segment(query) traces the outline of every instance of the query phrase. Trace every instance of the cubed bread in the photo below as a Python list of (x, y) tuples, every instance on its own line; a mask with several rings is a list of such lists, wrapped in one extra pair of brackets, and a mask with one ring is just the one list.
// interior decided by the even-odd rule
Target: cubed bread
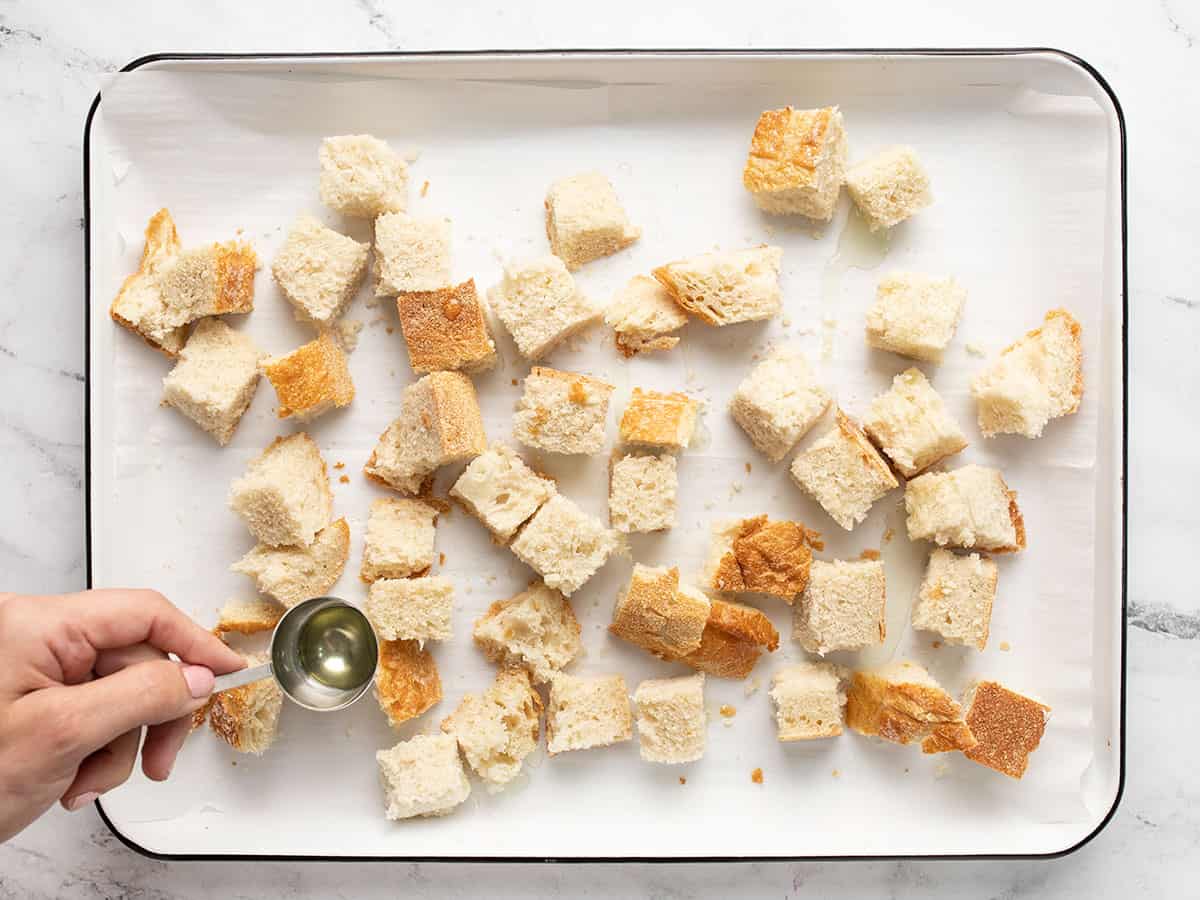
[(349, 552), (350, 532), (345, 518), (334, 521), (317, 532), (312, 543), (308, 546), (274, 547), (262, 544), (257, 545), (232, 566), (231, 570), (254, 579), (259, 591), (289, 608), (305, 600), (327, 595), (343, 573)]
[(429, 291), (402, 292), (397, 298), (398, 316), (409, 354), (410, 365), (417, 374), (458, 369), (472, 375), (493, 368), (496, 362), (496, 350), (488, 328), (485, 310), (476, 292), (474, 280), (470, 279), (455, 286)]
[(527, 669), (537, 685), (548, 682), (582, 651), (581, 629), (568, 600), (559, 592), (538, 581), (515, 596), (492, 603), (484, 615), (476, 622), (473, 633), (475, 642), (489, 659), (503, 666), (517, 666)]
[(769, 695), (774, 705), (778, 740), (782, 742), (800, 741), (834, 737), (842, 734), (847, 697), (846, 688), (849, 678), (849, 671), (840, 666), (822, 662), (802, 662), (777, 671), (773, 676)]
[(363, 134), (325, 137), (319, 150), (320, 174), (319, 188), (321, 203), (347, 217), (374, 218), (383, 213), (405, 210), (407, 198), (407, 164), (387, 143), (372, 136)]
[(790, 471), (797, 485), (816, 500), (835, 522), (848, 531), (865, 519), (872, 505), (899, 484), (887, 464), (859, 428), (838, 409), (836, 413), (836, 425), (793, 460)]
[(588, 172), (554, 181), (545, 198), (545, 225), (552, 252), (572, 271), (595, 259), (613, 254), (630, 245), (641, 236), (641, 229), (631, 225), (611, 183), (600, 172)]
[(644, 275), (635, 275), (624, 288), (617, 292), (604, 313), (605, 322), (614, 329), (617, 348), (627, 358), (642, 352), (670, 350), (678, 344), (680, 338), (672, 334), (687, 324), (687, 316), (674, 300), (672, 294), (655, 279)]
[[(750, 674), (764, 649), (774, 653), (779, 644), (779, 635), (768, 617), (760, 611), (748, 606), (719, 599), (712, 599), (708, 620), (702, 633), (700, 647), (679, 661), (716, 678), (743, 679)], [(699, 590), (682, 584), (679, 592), (704, 596)]]
[(521, 355), (530, 360), (539, 360), (569, 337), (596, 323), (600, 317), (600, 310), (580, 292), (562, 260), (555, 256), (546, 256), (527, 261), (505, 265), (503, 280), (489, 291), (488, 298), (493, 310), (513, 339)]
[(853, 561), (815, 561), (812, 565), (809, 582), (799, 604), (794, 607), (793, 636), (806, 651), (823, 656), (829, 652), (839, 650), (859, 650), (882, 643), (886, 635), (886, 583), (883, 563), (878, 560), (862, 559)]
[(989, 634), (991, 614), (998, 580), (998, 568), (995, 562), (976, 553), (957, 555), (948, 550), (938, 548), (932, 551), (912, 614), (913, 628), (937, 633), (946, 643), (973, 646), (979, 650), (985, 649)]
[(711, 544), (701, 584), (710, 590), (722, 593), (761, 593), (779, 597), (791, 604), (808, 583), (813, 548), (823, 549), (819, 534), (794, 521), (770, 521), (766, 514), (749, 519), (714, 523)]
[(905, 492), (908, 536), (912, 540), (929, 540), (941, 546), (952, 546), (1000, 553), (1017, 552), (1026, 546), (1025, 526), (1014, 492), (1010, 491), (999, 470), (972, 464), (947, 472), (928, 472), (908, 482)]
[(959, 706), (920, 664), (900, 659), (873, 670), (854, 672), (847, 695), (846, 724), (860, 734), (879, 737), (898, 744), (920, 742), (925, 753), (935, 753), (970, 749), (976, 742)]
[(912, 147), (896, 146), (884, 150), (850, 167), (845, 174), (846, 187), (858, 209), (872, 231), (891, 228), (933, 203), (929, 180)]
[(447, 814), (466, 800), (470, 793), (470, 785), (459, 755), (457, 742), (451, 734), (419, 735), (376, 753), (385, 799), (387, 819), (395, 821), (421, 816), (439, 816)]
[(652, 274), (671, 294), (677, 304), (710, 325), (719, 326), (771, 318), (779, 312), (782, 302), (779, 278), (782, 255), (782, 248), (763, 245), (742, 250), (713, 252), (669, 263), (654, 270)]
[(618, 535), (595, 518), (582, 511), (576, 504), (560, 494), (556, 494), (541, 507), (510, 544), (513, 553), (542, 577), (546, 585), (569, 596), (581, 587), (608, 559), (620, 546)]
[(678, 451), (688, 447), (694, 432), (700, 404), (683, 393), (662, 393), (634, 387), (629, 403), (621, 416), (619, 431), (621, 440), (631, 445)]
[(366, 476), (403, 493), (414, 494), (419, 492), (423, 482), (441, 466), (470, 459), (486, 450), (487, 442), (475, 388), (469, 378), (457, 372), (433, 372), (405, 388), (402, 401), (402, 413), (382, 435), (364, 469)]
[(218, 613), (218, 620), (214, 630), (219, 635), (230, 633), (249, 635), (272, 630), (277, 625), (286, 608), (271, 600), (256, 598), (250, 599), (236, 598), (226, 602)]
[(232, 482), (230, 506), (243, 520), (260, 543), (270, 546), (310, 546), (316, 534), (329, 523), (332, 507), (332, 497), (325, 463), (315, 442), (304, 431), (289, 436), (277, 438), (258, 456), (251, 460), (244, 475)]
[(428, 503), (416, 499), (383, 498), (373, 501), (369, 513), (364, 544), (361, 579), (369, 583), (382, 578), (392, 579), (426, 575), (433, 565), (435, 553), (435, 527), (438, 511)]
[(376, 296), (391, 296), (410, 291), (435, 291), (450, 286), (452, 273), (451, 254), (451, 227), (448, 219), (415, 219), (401, 211), (381, 214), (375, 221), (375, 252)]
[(440, 576), (391, 579), (381, 578), (370, 584), (365, 610), (380, 638), (385, 641), (414, 640), (422, 643), (427, 640), (450, 640), (452, 636), (453, 586), (449, 580)]
[(609, 519), (611, 527), (623, 533), (635, 533), (661, 531), (674, 527), (676, 523), (678, 478), (676, 457), (666, 453), (656, 455), (617, 455), (611, 460), (609, 494)]
[[(208, 718), (211, 730), (237, 751), (257, 755), (264, 753), (274, 742), (278, 733), (278, 721), (283, 702), (283, 694), (274, 678), (267, 678), (214, 694), (208, 708)], [(252, 667), (268, 661), (264, 655), (245, 656), (247, 666)]]
[(435, 661), (429, 651), (416, 640), (380, 640), (379, 660), (374, 689), (379, 705), (393, 727), (421, 715), (442, 700), (442, 687)]
[(163, 403), (176, 409), (211, 435), (222, 447), (229, 442), (241, 418), (254, 396), (259, 378), (259, 364), (264, 355), (247, 335), (232, 329), (218, 318), (205, 318), (198, 323), (180, 352), (179, 362), (163, 380)]
[(964, 696), (963, 705), (966, 710), (966, 722), (977, 743), (963, 751), (968, 758), (1014, 779), (1021, 779), (1027, 769), (1029, 755), (1039, 747), (1049, 716), (1050, 707), (1013, 691), (994, 681), (980, 680), (971, 685)]
[(710, 603), (701, 592), (680, 592), (678, 568), (651, 567), (635, 563), (629, 583), (618, 593), (609, 632), (664, 659), (673, 659), (688, 655), (699, 648), (703, 631), (709, 617)]
[(532, 685), (528, 671), (520, 668), (506, 668), (498, 672), (493, 683), (481, 694), (466, 694), (455, 711), (441, 723), (441, 731), (454, 736), (471, 769), (484, 781), (489, 792), (500, 791), (520, 773), (524, 759), (537, 747), (540, 734), (541, 697)]
[(499, 541), (506, 542), (548, 500), (556, 493), (556, 486), (553, 480), (535, 473), (511, 447), (497, 443), (471, 461), (450, 490), (450, 494), (485, 525)]
[(797, 347), (789, 345), (777, 349), (755, 366), (739, 386), (730, 403), (730, 413), (756, 447), (773, 462), (780, 461), (824, 414), (830, 403), (830, 396), (817, 382), (807, 360)]
[(560, 454), (597, 454), (603, 449), (608, 408), (613, 386), (598, 379), (575, 373), (535, 366), (524, 380), (524, 390), (514, 417), (514, 437), (524, 445)]
[(634, 693), (636, 707), (640, 757), (647, 762), (678, 764), (693, 762), (702, 758), (705, 750), (707, 717), (704, 702), (704, 675), (700, 673), (691, 676), (646, 680), (640, 683)]
[(314, 216), (303, 214), (295, 220), (281, 249), (272, 262), (272, 275), (286, 298), (293, 305), (296, 318), (324, 327), (330, 326), (344, 311), (354, 296), (367, 270), (371, 244), (358, 242), (323, 225)]
[(262, 363), (263, 370), (275, 389), (278, 399), (277, 414), (280, 419), (294, 417), (300, 421), (309, 421), (332, 409), (348, 406), (354, 400), (355, 390), (350, 376), (346, 354), (338, 341), (330, 331), (323, 331), (318, 338), (285, 355), (268, 359)]
[(150, 219), (145, 230), (143, 252), (137, 270), (126, 278), (110, 307), (110, 315), (113, 320), (142, 338), (152, 347), (170, 356), (176, 356), (183, 347), (187, 334), (185, 325), (174, 321), (162, 292), (162, 275), (173, 266), (181, 250), (181, 245), (174, 222), (168, 210), (164, 208), (157, 211)]
[(215, 243), (181, 252), (173, 264), (161, 276), (161, 290), (168, 312), (168, 325), (185, 324), (207, 316), (251, 312), (254, 304), (254, 277), (259, 264), (257, 256), (248, 242), (234, 240), (222, 243)]
[(632, 739), (632, 716), (625, 682), (623, 676), (579, 677), (558, 673), (551, 680), (546, 716), (547, 750), (551, 756), (564, 752), (606, 746)]
[(1081, 329), (1077, 320), (1063, 308), (1047, 312), (1042, 327), (1034, 330), (1004, 351), (993, 365), (975, 377), (972, 383), (972, 393), (978, 403), (978, 425), (986, 438), (999, 434), (1018, 434), (1028, 438), (1038, 438), (1049, 420), (1078, 412), (1084, 389), (1082, 363)]
[(966, 437), (946, 408), (944, 403), (920, 369), (910, 368), (894, 377), (891, 389), (872, 400), (869, 410), (863, 421), (863, 430), (906, 478), (912, 478), (930, 466), (964, 449), (967, 445)]
[(896, 272), (885, 277), (878, 283), (875, 301), (866, 314), (866, 340), (869, 346), (924, 361), (941, 362), (945, 350), (954, 335), (966, 298), (966, 290), (952, 278), (937, 278), (913, 272)]
[(846, 167), (847, 145), (842, 116), (837, 107), (801, 110), (788, 107), (763, 112), (757, 122), (743, 174), (743, 184), (752, 195), (759, 208), (769, 213), (802, 215), (818, 221), (830, 221), (835, 210)]

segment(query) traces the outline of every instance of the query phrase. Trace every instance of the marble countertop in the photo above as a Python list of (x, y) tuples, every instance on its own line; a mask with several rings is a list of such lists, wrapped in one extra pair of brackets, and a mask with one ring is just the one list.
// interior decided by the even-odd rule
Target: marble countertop
[(1056, 4), (1023, 0), (980, 6), (948, 0), (923, 4), (843, 3), (806, 8), (770, 0), (747, 9), (733, 4), (612, 2), (584, 16), (563, 2), (483, 5), (468, 15), (457, 5), (424, 5), (419, 13), (379, 0), (306, 0), (165, 5), (144, 0), (113, 4), (111, 16), (63, 2), (0, 1), (0, 184), (0, 384), (0, 566), (5, 590), (51, 592), (83, 586), (82, 406), (83, 400), (81, 299), (83, 282), (81, 151), (84, 116), (105, 74), (140, 55), (161, 50), (339, 50), (602, 46), (688, 47), (1053, 46), (1079, 54), (1105, 74), (1123, 104), (1129, 133), (1130, 407), (1130, 496), (1127, 775), (1124, 799), (1111, 825), (1079, 852), (1057, 861), (1002, 862), (625, 866), (333, 865), (158, 863), (126, 851), (90, 809), (71, 815), (55, 810), (0, 849), (0, 897), (127, 898), (473, 896), (482, 882), (497, 896), (889, 895), (894, 897), (1167, 896), (1189, 894), (1200, 859), (1200, 806), (1192, 756), (1200, 735), (1194, 711), (1200, 684), (1200, 593), (1186, 593), (1170, 562), (1190, 554), (1198, 529), (1180, 512), (1200, 506), (1200, 481), (1175, 474), (1189, 471), (1198, 441), (1195, 405), (1180, 388), (1200, 376), (1200, 258), (1197, 242), (1200, 118), (1200, 6), (1181, 0), (1103, 0)]

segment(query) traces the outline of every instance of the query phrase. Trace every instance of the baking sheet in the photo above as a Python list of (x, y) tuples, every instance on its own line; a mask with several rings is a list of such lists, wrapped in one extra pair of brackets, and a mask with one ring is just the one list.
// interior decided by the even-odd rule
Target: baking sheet
[[(764, 513), (800, 519), (826, 534), (826, 559), (880, 549), (888, 576), (889, 640), (879, 649), (830, 657), (853, 666), (914, 657), (956, 694), (976, 674), (998, 679), (1053, 706), (1053, 718), (1023, 782), (1012, 782), (957, 755), (934, 756), (856, 736), (789, 746), (776, 742), (768, 692), (771, 673), (805, 655), (789, 639), (743, 683), (708, 679), (709, 747), (702, 762), (674, 768), (641, 763), (634, 742), (528, 763), (518, 783), (495, 797), (476, 786), (466, 806), (444, 819), (387, 823), (372, 754), (402, 738), (434, 729), (465, 692), (485, 688), (493, 671), (470, 642), (470, 626), (490, 602), (518, 591), (532, 574), (460, 509), (440, 520), (437, 543), (456, 593), (454, 640), (434, 646), (446, 697), (430, 714), (393, 732), (371, 698), (334, 717), (285, 706), (278, 744), (261, 760), (237, 754), (206, 733), (193, 737), (165, 786), (135, 779), (102, 801), (119, 833), (152, 853), (346, 856), (665, 857), (1052, 853), (1077, 843), (1108, 813), (1117, 792), (1120, 588), (1120, 253), (1116, 115), (1099, 85), (1076, 64), (1058, 56), (591, 55), (161, 63), (117, 76), (104, 89), (90, 147), (92, 583), (155, 586), (206, 625), (229, 596), (250, 595), (253, 583), (227, 569), (253, 542), (225, 501), (229, 484), (273, 437), (298, 427), (274, 418), (275, 395), (266, 380), (226, 449), (158, 402), (169, 362), (108, 321), (107, 306), (125, 274), (135, 268), (148, 215), (168, 205), (186, 245), (243, 235), (262, 258), (254, 314), (227, 319), (274, 354), (309, 340), (267, 271), (293, 217), (305, 211), (364, 241), (370, 225), (323, 210), (317, 196), (317, 148), (323, 135), (369, 131), (411, 154), (410, 211), (453, 219), (455, 275), (486, 289), (499, 279), (501, 260), (547, 253), (541, 200), (554, 177), (595, 168), (608, 173), (643, 238), (625, 253), (587, 265), (576, 277), (586, 294), (605, 300), (631, 276), (678, 256), (769, 241), (783, 247), (784, 312), (773, 321), (716, 329), (689, 323), (676, 351), (623, 361), (602, 327), (568, 343), (543, 362), (613, 382), (610, 441), (632, 386), (688, 391), (707, 403), (697, 446), (681, 455), (679, 525), (667, 534), (631, 538), (631, 557), (613, 560), (573, 598), (587, 650), (573, 672), (624, 674), (631, 692), (642, 678), (684, 673), (606, 635), (613, 599), (635, 560), (699, 574), (711, 520)], [(725, 410), (735, 386), (760, 353), (783, 340), (799, 342), (842, 407), (855, 416), (911, 361), (865, 348), (860, 329), (879, 277), (897, 268), (955, 275), (969, 291), (962, 324), (942, 366), (923, 366), (972, 442), (953, 462), (998, 465), (1019, 494), (1031, 546), (1002, 567), (988, 650), (932, 646), (934, 635), (911, 631), (906, 620), (928, 549), (905, 538), (901, 491), (892, 492), (848, 535), (752, 448)], [(853, 161), (889, 143), (912, 143), (930, 171), (937, 203), (884, 240), (866, 234), (844, 195), (831, 225), (760, 216), (739, 183), (742, 161), (759, 110), (785, 105), (842, 105)], [(370, 279), (345, 317), (366, 322), (351, 362), (357, 401), (307, 426), (334, 470), (335, 513), (351, 522), (351, 560), (334, 593), (356, 602), (366, 595), (357, 573), (367, 507), (386, 492), (362, 479), (361, 467), (413, 378), (391, 304), (374, 304)], [(1001, 349), (1061, 304), (1083, 323), (1087, 392), (1078, 415), (1051, 424), (1041, 441), (980, 438), (968, 392), (969, 377)], [(501, 332), (501, 367), (476, 379), (489, 439), (511, 441), (511, 415), (527, 365)], [(534, 456), (568, 496), (599, 517), (606, 513), (606, 460)], [(791, 633), (788, 607), (763, 603), (785, 639)], [(443, 490), (461, 467), (441, 473)]]

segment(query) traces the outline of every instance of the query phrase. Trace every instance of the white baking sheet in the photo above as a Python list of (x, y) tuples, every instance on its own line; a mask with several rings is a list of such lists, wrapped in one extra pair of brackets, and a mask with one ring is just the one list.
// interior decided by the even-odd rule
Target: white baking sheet
[[(457, 592), (454, 640), (434, 647), (446, 697), (433, 711), (393, 733), (370, 697), (345, 713), (325, 716), (286, 706), (277, 745), (261, 759), (238, 755), (204, 732), (193, 737), (166, 785), (135, 779), (102, 801), (124, 837), (155, 853), (399, 856), (656, 857), (1050, 853), (1070, 847), (1090, 833), (1113, 805), (1118, 781), (1121, 316), (1117, 124), (1112, 103), (1085, 69), (1060, 56), (591, 55), (161, 63), (116, 77), (104, 89), (91, 144), (91, 342), (93, 583), (155, 586), (205, 624), (226, 598), (253, 590), (227, 567), (253, 543), (225, 502), (229, 483), (270, 439), (297, 426), (274, 419), (275, 394), (264, 380), (231, 445), (222, 449), (158, 399), (168, 362), (107, 319), (107, 303), (140, 254), (142, 229), (154, 209), (170, 207), (186, 246), (243, 233), (262, 257), (254, 314), (228, 320), (273, 353), (308, 340), (267, 271), (293, 217), (306, 210), (364, 240), (368, 223), (340, 220), (317, 201), (317, 147), (323, 135), (369, 131), (418, 156), (411, 169), (411, 211), (453, 219), (455, 274), (485, 289), (498, 280), (501, 259), (547, 253), (541, 200), (554, 177), (594, 168), (607, 172), (644, 237), (627, 252), (589, 265), (576, 276), (584, 292), (605, 300), (632, 275), (679, 256), (764, 242), (782, 245), (785, 311), (771, 322), (716, 329), (690, 323), (676, 352), (623, 361), (602, 328), (554, 352), (548, 364), (601, 376), (618, 386), (609, 416), (610, 437), (632, 386), (690, 391), (708, 403), (698, 446), (680, 457), (680, 525), (668, 534), (632, 538), (632, 559), (699, 572), (712, 519), (761, 513), (798, 518), (826, 533), (828, 559), (880, 547), (888, 570), (889, 639), (881, 649), (833, 657), (854, 666), (905, 655), (920, 660), (955, 693), (975, 674), (995, 678), (1050, 703), (1055, 713), (1024, 781), (1012, 782), (957, 755), (930, 756), (849, 733), (834, 741), (777, 744), (767, 692), (772, 672), (804, 655), (790, 639), (744, 683), (708, 679), (709, 747), (702, 762), (677, 768), (641, 763), (635, 742), (529, 763), (518, 784), (494, 797), (477, 788), (465, 806), (447, 818), (387, 823), (372, 754), (406, 736), (434, 729), (465, 692), (483, 689), (493, 672), (469, 640), (472, 622), (490, 602), (519, 590), (531, 573), (460, 510), (442, 518), (436, 539)], [(1019, 493), (1031, 544), (1021, 556), (1003, 559), (988, 650), (941, 647), (906, 624), (927, 547), (907, 541), (898, 490), (848, 535), (751, 447), (725, 411), (729, 396), (758, 353), (783, 339), (800, 341), (841, 404), (855, 415), (910, 362), (863, 346), (862, 318), (883, 272), (905, 268), (956, 275), (970, 292), (962, 323), (943, 365), (925, 368), (972, 440), (954, 463), (998, 464)], [(844, 197), (830, 226), (760, 216), (739, 183), (744, 154), (760, 109), (835, 103), (844, 111), (853, 160), (896, 141), (915, 145), (931, 174), (937, 203), (883, 241), (866, 236)], [(967, 352), (968, 343), (994, 354), (1061, 304), (1083, 322), (1087, 392), (1078, 416), (1051, 424), (1041, 441), (979, 437), (967, 382), (986, 361)], [(335, 593), (358, 602), (366, 593), (357, 576), (366, 509), (381, 492), (359, 470), (413, 377), (390, 303), (372, 304), (370, 281), (346, 316), (367, 322), (351, 363), (357, 401), (308, 427), (334, 470), (335, 512), (351, 522), (352, 559)], [(682, 673), (606, 635), (613, 597), (632, 563), (616, 558), (573, 598), (587, 649), (575, 672), (624, 674), (631, 691), (642, 678)], [(490, 440), (511, 440), (511, 411), (528, 366), (500, 336), (501, 367), (476, 380)], [(590, 513), (605, 515), (606, 459), (539, 460)], [(786, 639), (791, 619), (783, 603), (764, 606)]]

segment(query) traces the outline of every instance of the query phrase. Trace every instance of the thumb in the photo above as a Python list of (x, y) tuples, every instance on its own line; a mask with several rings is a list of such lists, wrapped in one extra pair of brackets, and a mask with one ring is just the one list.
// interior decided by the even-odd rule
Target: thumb
[(212, 691), (215, 675), (205, 666), (185, 665), (163, 659), (138, 663), (81, 685), (49, 689), (60, 695), (55, 701), (68, 707), (60, 711), (73, 722), (78, 751), (89, 753), (127, 732), (144, 725), (155, 725), (188, 715), (203, 705)]

